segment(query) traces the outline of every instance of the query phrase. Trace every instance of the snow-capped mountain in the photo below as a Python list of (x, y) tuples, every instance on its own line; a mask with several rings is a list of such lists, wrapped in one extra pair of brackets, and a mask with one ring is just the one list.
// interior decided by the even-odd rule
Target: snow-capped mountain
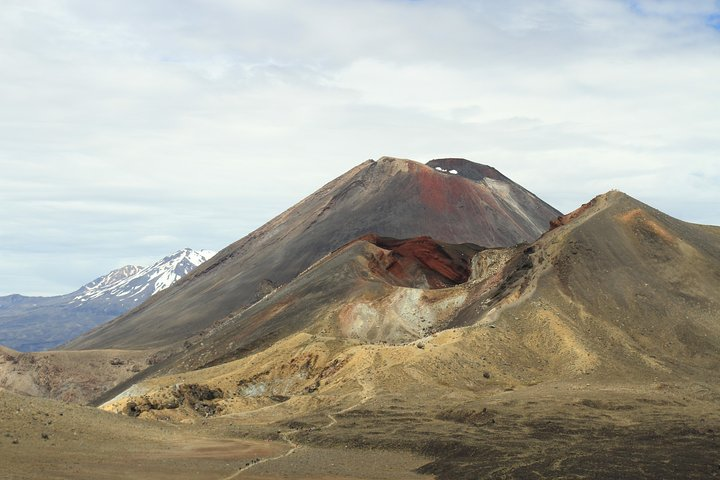
[(112, 287), (121, 283), (134, 276), (145, 269), (146, 267), (130, 265), (126, 265), (96, 279), (82, 287), (81, 291), (96, 292), (105, 291)]
[(141, 304), (154, 294), (170, 286), (214, 255), (215, 251), (184, 248), (147, 267), (128, 265), (117, 269), (88, 283), (76, 291), (65, 295), (50, 297), (28, 297), (16, 294), (0, 298), (0, 344), (20, 351), (36, 351), (53, 348)]
[(116, 270), (87, 284), (79, 290), (70, 303), (74, 305), (80, 305), (90, 301), (97, 301), (116, 302), (131, 307), (141, 303), (154, 294), (168, 287), (206, 261), (213, 256), (216, 252), (208, 250), (197, 251), (186, 248), (166, 257), (149, 267), (126, 266)]

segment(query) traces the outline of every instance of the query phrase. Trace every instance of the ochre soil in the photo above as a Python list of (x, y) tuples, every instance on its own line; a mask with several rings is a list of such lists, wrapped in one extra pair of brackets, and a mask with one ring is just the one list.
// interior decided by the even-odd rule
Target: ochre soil
[(172, 425), (156, 422), (147, 422), (105, 413), (89, 407), (83, 407), (47, 400), (20, 396), (0, 390), (0, 479), (17, 479), (170, 479), (223, 478), (234, 473), (255, 459), (280, 455), (288, 450), (286, 443), (234, 438), (230, 436), (231, 432), (213, 432), (202, 429), (202, 425)]

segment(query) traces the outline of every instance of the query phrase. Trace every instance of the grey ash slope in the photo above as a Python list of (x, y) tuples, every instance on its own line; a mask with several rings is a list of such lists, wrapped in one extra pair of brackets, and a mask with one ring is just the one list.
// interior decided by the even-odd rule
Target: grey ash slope
[[(319, 259), (350, 241), (368, 233), (397, 238), (406, 238), (428, 235), (437, 240), (450, 243), (472, 243), (484, 246), (507, 246), (535, 240), (560, 213), (528, 191), (488, 167), (457, 159), (433, 160), (430, 166), (408, 160), (384, 157), (377, 161), (366, 161), (331, 182), (249, 235), (222, 250), (213, 260), (172, 288), (153, 298), (137, 309), (70, 343), (67, 348), (80, 349), (103, 348), (155, 348), (181, 341), (246, 308), (278, 285), (287, 283)], [(491, 175), (480, 175), (487, 170)]]
[(64, 295), (49, 297), (30, 297), (15, 295), (0, 297), (0, 344), (21, 351), (38, 351), (53, 348), (88, 331), (94, 327), (115, 317), (142, 303), (152, 295), (168, 287), (212, 256), (214, 252), (205, 250), (197, 251), (186, 248), (166, 257), (147, 268), (132, 265), (124, 266), (94, 280), (74, 292)]

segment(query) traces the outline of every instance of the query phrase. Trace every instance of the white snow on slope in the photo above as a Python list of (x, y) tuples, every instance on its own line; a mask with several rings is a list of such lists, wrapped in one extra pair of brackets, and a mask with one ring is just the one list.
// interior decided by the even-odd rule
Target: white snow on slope
[(156, 293), (167, 288), (213, 256), (216, 252), (208, 250), (197, 251), (186, 248), (166, 257), (147, 268), (135, 266), (125, 266), (97, 279), (83, 287), (70, 303), (79, 305), (90, 300), (104, 300), (124, 303), (128, 301), (138, 304)]

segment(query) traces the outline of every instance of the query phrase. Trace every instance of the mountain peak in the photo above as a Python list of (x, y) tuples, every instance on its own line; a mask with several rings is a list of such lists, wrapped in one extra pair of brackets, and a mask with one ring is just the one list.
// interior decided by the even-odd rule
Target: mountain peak
[(398, 157), (386, 156), (382, 156), (376, 161), (370, 160), (361, 165), (366, 166), (370, 166), (374, 163), (379, 167), (384, 174), (391, 174), (399, 172), (416, 172), (423, 171), (427, 167), (438, 173), (462, 177), (477, 182), (481, 182), (488, 179), (511, 183), (510, 179), (491, 166), (473, 162), (463, 158), (440, 158), (431, 160), (425, 164), (412, 160)]
[(407, 162), (418, 163), (412, 160), (400, 157), (386, 156), (382, 156), (375, 162), (380, 163), (400, 163)]
[(604, 200), (610, 202), (625, 201), (630, 200), (635, 202), (639, 201), (633, 197), (619, 190), (614, 189), (602, 194), (601, 194), (596, 197)]
[(144, 269), (146, 267), (135, 265), (126, 265), (107, 273), (107, 274), (97, 278), (82, 287), (82, 290), (87, 291), (92, 291), (104, 289), (119, 282), (121, 282), (135, 275)]
[(381, 156), (375, 163), (376, 167), (378, 167), (383, 174), (390, 175), (400, 172), (408, 172), (416, 165), (419, 163), (409, 159), (387, 156)]
[(185, 258), (189, 259), (195, 263), (199, 264), (207, 260), (216, 254), (217, 252), (210, 250), (195, 250), (191, 248), (185, 247), (163, 258), (159, 263), (170, 261), (176, 259), (181, 259)]
[(189, 248), (183, 248), (157, 262), (149, 267), (127, 266), (114, 270), (108, 274), (84, 286), (71, 303), (76, 304), (81, 304), (91, 299), (106, 298), (121, 298), (121, 302), (134, 302), (128, 305), (138, 305), (150, 296), (168, 287), (214, 255), (216, 252), (208, 250), (197, 251)]
[(573, 211), (567, 214), (559, 216), (557, 218), (550, 221), (550, 230), (554, 229), (567, 224), (576, 219), (590, 216), (600, 210), (606, 208), (611, 205), (617, 205), (623, 203), (635, 205), (645, 205), (639, 201), (619, 190), (611, 190), (607, 192), (596, 196)]
[(22, 351), (37, 351), (53, 348), (143, 303), (147, 298), (172, 284), (215, 254), (211, 251), (186, 248), (167, 256), (150, 267), (127, 265), (116, 269), (88, 283), (74, 292), (52, 297), (27, 297), (16, 295), (0, 297), (1, 322), (0, 343)]
[(476, 181), (481, 181), (487, 178), (508, 182), (511, 181), (493, 167), (486, 165), (473, 162), (463, 158), (439, 158), (427, 162), (426, 165), (440, 172), (445, 173), (454, 174)]
[[(439, 244), (458, 244), (471, 243), (483, 246), (508, 246), (533, 241), (546, 231), (550, 220), (561, 213), (525, 189), (502, 176), (492, 168), (461, 159), (440, 159), (429, 165), (402, 158), (384, 156), (375, 161), (365, 161), (328, 183), (258, 229), (222, 250), (208, 265), (138, 309), (69, 344), (68, 348), (97, 348), (108, 345), (132, 348), (166, 345), (181, 338), (187, 332), (197, 332), (257, 302), (267, 292), (267, 284), (282, 285), (291, 281), (317, 261), (351, 241), (372, 232), (379, 236), (400, 239), (430, 236)], [(428, 244), (417, 245), (423, 248), (422, 256), (415, 249), (407, 253), (405, 267), (413, 269), (433, 255), (442, 256), (440, 250)], [(432, 165), (458, 168), (458, 174), (436, 170)], [(153, 324), (153, 330), (149, 335), (144, 328), (145, 324)], [(435, 273), (423, 271), (435, 279)]]

